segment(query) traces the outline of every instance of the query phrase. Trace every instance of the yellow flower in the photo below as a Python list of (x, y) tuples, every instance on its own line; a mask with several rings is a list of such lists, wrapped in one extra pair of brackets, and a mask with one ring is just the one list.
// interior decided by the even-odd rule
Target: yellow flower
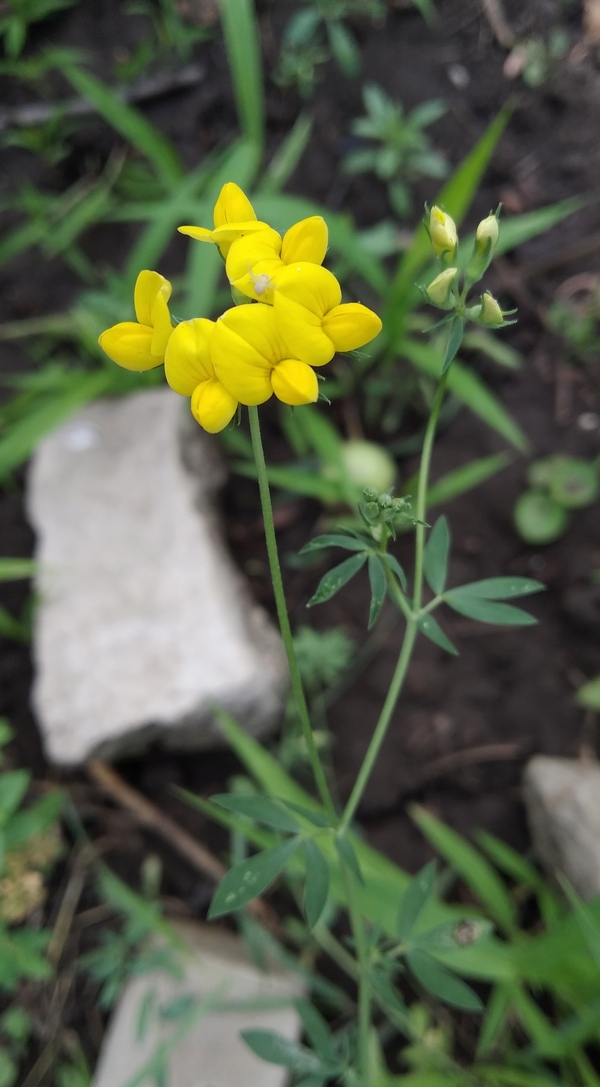
[(192, 226), (182, 226), (178, 228), (179, 232), (198, 240), (217, 244), (222, 256), (226, 258), (233, 241), (248, 233), (269, 229), (267, 224), (258, 221), (252, 205), (239, 186), (232, 182), (227, 182), (222, 188), (213, 211), (214, 229)]
[(314, 402), (318, 397), (318, 381), (315, 372), (291, 350), (277, 328), (273, 307), (265, 305), (244, 305), (227, 310), (217, 321), (210, 343), (210, 355), (216, 376), (231, 396), (245, 405), (258, 405), (268, 400), (273, 393), (284, 403), (298, 405)]
[(278, 273), (274, 302), (274, 311), (278, 330), (294, 354), (312, 366), (324, 365), (332, 359), (336, 351), (350, 351), (365, 345), (377, 335), (382, 327), (380, 317), (361, 303), (341, 303), (341, 288), (335, 276), (325, 268), (301, 261)]
[(277, 284), (278, 274), (291, 264), (298, 262), (306, 262), (320, 266), (327, 252), (328, 240), (328, 227), (321, 216), (313, 216), (297, 222), (282, 237), (272, 228), (237, 239), (231, 246), (226, 260), (226, 272), (231, 285), (250, 298), (272, 304), (274, 288)]
[(210, 357), (210, 344), (216, 323), (200, 318), (180, 323), (171, 334), (165, 357), (165, 375), (168, 383), (173, 390), (181, 395), (191, 397), (191, 410), (198, 423), (209, 433), (218, 433), (229, 423), (238, 408), (237, 400), (227, 391), (216, 377)]
[(458, 241), (456, 226), (453, 219), (437, 206), (433, 206), (430, 211), (429, 228), (430, 239), (434, 254), (438, 258), (442, 258), (446, 263), (450, 263), (454, 258), (457, 249)]
[(138, 275), (134, 292), (134, 304), (137, 322), (122, 322), (108, 329), (100, 335), (98, 342), (107, 355), (120, 366), (133, 371), (144, 371), (161, 365), (164, 360), (165, 352), (172, 330), (168, 304), (172, 289), (170, 282), (157, 272), (145, 270)]

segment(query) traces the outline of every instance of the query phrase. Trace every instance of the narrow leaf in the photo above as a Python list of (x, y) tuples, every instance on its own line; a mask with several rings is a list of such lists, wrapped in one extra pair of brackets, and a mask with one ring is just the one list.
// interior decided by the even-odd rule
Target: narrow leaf
[(304, 1030), (317, 1054), (327, 1062), (336, 1063), (336, 1056), (331, 1032), (325, 1019), (310, 1001), (302, 999), (297, 999), (294, 1004), (300, 1016)]
[(31, 560), (18, 558), (2, 558), (0, 561), (0, 581), (9, 581), (27, 578), (31, 578), (39, 569), (38, 564)]
[(310, 541), (300, 549), (299, 554), (308, 554), (318, 550), (334, 547), (338, 547), (353, 551), (360, 551), (365, 549), (368, 545), (366, 540), (362, 540), (348, 535), (338, 534), (326, 534), (316, 537)]
[(398, 924), (398, 935), (402, 941), (406, 941), (410, 936), (414, 926), (423, 908), (431, 896), (436, 876), (437, 866), (435, 860), (430, 862), (412, 878), (400, 901)]
[(333, 596), (358, 572), (367, 560), (367, 555), (364, 553), (355, 555), (346, 560), (323, 576), (315, 593), (308, 603), (308, 607), (324, 602)]
[(461, 980), (440, 964), (424, 951), (416, 950), (407, 952), (406, 959), (411, 971), (419, 983), (432, 995), (450, 1005), (468, 1011), (481, 1011), (483, 1007), (482, 1002), (474, 991)]
[(451, 542), (450, 531), (446, 517), (442, 516), (435, 523), (429, 535), (424, 554), (424, 572), (428, 585), (436, 595), (440, 595), (443, 591), (446, 583), (448, 559)]
[(240, 127), (245, 137), (259, 148), (263, 147), (265, 130), (265, 116), (262, 66), (259, 31), (255, 7), (253, 0), (220, 0), (219, 6), (229, 68), (233, 84)]
[(23, 769), (9, 772), (3, 772), (0, 776), (0, 823), (2, 823), (17, 810), (27, 791), (31, 777), (29, 772)]
[(300, 826), (290, 813), (275, 800), (262, 796), (247, 796), (236, 794), (217, 794), (210, 799), (214, 802), (229, 810), (249, 817), (276, 830), (292, 833), (296, 833), (300, 830)]
[(371, 592), (371, 599), (368, 622), (368, 630), (373, 626), (378, 616), (384, 601), (386, 593), (386, 585), (385, 574), (379, 557), (375, 555), (370, 555), (368, 559), (368, 570)]
[(364, 880), (356, 853), (353, 846), (346, 835), (338, 835), (334, 838), (337, 850), (341, 859), (353, 873), (359, 883), (364, 886)]
[(253, 1052), (264, 1061), (289, 1068), (298, 1074), (318, 1074), (322, 1069), (322, 1064), (319, 1058), (304, 1046), (273, 1031), (269, 1030), (252, 1029), (241, 1032), (241, 1037)]
[(330, 881), (329, 866), (323, 854), (316, 844), (311, 839), (307, 839), (304, 844), (306, 865), (305, 871), (304, 910), (309, 928), (312, 930), (318, 922), (326, 905)]
[(289, 859), (299, 847), (300, 842), (298, 838), (292, 839), (259, 853), (248, 859), (241, 862), (230, 869), (218, 886), (211, 903), (208, 915), (210, 919), (227, 914), (241, 907), (265, 891), (285, 867)]
[(430, 613), (421, 617), (418, 621), (418, 628), (426, 637), (439, 647), (454, 655), (458, 655), (458, 651)]
[(288, 808), (296, 812), (314, 825), (320, 828), (328, 827), (331, 825), (329, 819), (319, 811), (310, 809), (287, 800), (285, 802)]
[(397, 576), (402, 589), (406, 592), (407, 588), (407, 581), (405, 573), (395, 556), (389, 553), (386, 553), (383, 560), (386, 564)]
[(444, 601), (458, 613), (474, 620), (492, 624), (524, 626), (537, 624), (537, 618), (511, 605), (490, 601), (473, 596), (469, 593), (463, 594), (460, 589), (453, 589), (444, 594)]
[(455, 358), (461, 345), (464, 331), (464, 319), (459, 317), (455, 317), (452, 323), (440, 374), (444, 374)]
[(539, 592), (547, 588), (544, 584), (533, 579), (521, 577), (496, 577), (477, 581), (459, 587), (461, 595), (466, 595), (487, 600), (502, 600), (514, 598)]

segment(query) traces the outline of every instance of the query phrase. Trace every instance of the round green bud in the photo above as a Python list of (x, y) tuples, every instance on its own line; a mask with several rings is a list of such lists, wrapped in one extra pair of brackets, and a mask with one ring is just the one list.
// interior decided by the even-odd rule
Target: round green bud
[(517, 531), (525, 542), (534, 545), (541, 545), (553, 542), (563, 534), (569, 524), (569, 517), (565, 508), (557, 503), (548, 495), (542, 491), (532, 489), (524, 492), (518, 499), (514, 509), (514, 520)]

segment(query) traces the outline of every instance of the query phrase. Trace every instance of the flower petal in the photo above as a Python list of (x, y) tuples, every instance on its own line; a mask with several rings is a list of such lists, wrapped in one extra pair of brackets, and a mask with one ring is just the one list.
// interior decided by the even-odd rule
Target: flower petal
[(252, 405), (263, 403), (272, 395), (270, 376), (271, 368), (289, 353), (277, 332), (271, 307), (263, 305), (245, 305), (228, 310), (217, 322), (210, 345), (210, 353), (217, 377), (229, 393), (243, 404)]
[(328, 242), (328, 229), (324, 219), (320, 216), (312, 216), (301, 221), (292, 226), (284, 235), (281, 253), (282, 260), (286, 264), (297, 262), (308, 262), (321, 265), (327, 252)]
[(286, 359), (279, 363), (273, 370), (271, 376), (273, 391), (279, 400), (287, 404), (296, 406), (316, 402), (318, 398), (318, 379), (313, 369), (305, 363), (294, 359)]
[(248, 220), (256, 220), (256, 215), (251, 203), (239, 186), (233, 182), (227, 182), (222, 187), (214, 208), (214, 226), (218, 227), (230, 222), (242, 222)]
[(329, 362), (335, 353), (333, 342), (323, 331), (321, 318), (295, 301), (280, 293), (277, 287), (274, 293), (273, 311), (278, 329), (288, 349), (286, 355), (293, 355), (312, 366), (320, 366)]
[(277, 292), (303, 306), (321, 319), (329, 310), (341, 304), (341, 288), (336, 278), (330, 271), (316, 264), (307, 262), (299, 262), (288, 266), (277, 274), (276, 287)]
[(378, 315), (360, 303), (346, 303), (336, 307), (326, 314), (323, 320), (323, 330), (333, 343), (337, 351), (348, 351), (356, 349), (368, 343), (381, 331), (382, 323)]
[(134, 304), (136, 316), (139, 324), (153, 326), (152, 309), (156, 297), (161, 294), (166, 304), (170, 297), (172, 289), (170, 282), (156, 271), (144, 270), (138, 274), (134, 290)]
[(98, 341), (101, 347), (112, 361), (126, 369), (138, 372), (144, 371), (161, 365), (162, 359), (152, 354), (151, 348), (153, 336), (153, 330), (148, 326), (133, 322), (122, 322), (110, 328), (101, 334)]
[(214, 243), (213, 231), (207, 228), (195, 226), (188, 226), (184, 225), (177, 228), (178, 232), (191, 237), (196, 240)]
[(165, 353), (173, 328), (168, 306), (164, 296), (164, 292), (162, 289), (156, 296), (151, 309), (153, 332), (151, 351), (154, 356), (163, 362)]
[[(226, 260), (226, 272), (230, 283), (249, 297), (272, 303), (272, 288), (269, 282), (266, 290), (256, 292), (254, 277), (267, 275), (270, 281), (276, 271), (283, 267), (279, 256), (282, 242), (281, 236), (271, 228), (236, 239), (231, 245)], [(259, 279), (259, 286), (263, 283)]]
[(220, 382), (213, 378), (198, 385), (193, 392), (191, 398), (191, 407), (192, 413), (199, 424), (210, 433), (216, 433), (224, 429), (234, 416), (238, 406), (237, 400), (229, 394)]
[(170, 387), (180, 395), (191, 396), (199, 384), (214, 378), (214, 370), (209, 353), (209, 344), (215, 327), (214, 322), (201, 318), (180, 323), (171, 334), (165, 356), (165, 376)]

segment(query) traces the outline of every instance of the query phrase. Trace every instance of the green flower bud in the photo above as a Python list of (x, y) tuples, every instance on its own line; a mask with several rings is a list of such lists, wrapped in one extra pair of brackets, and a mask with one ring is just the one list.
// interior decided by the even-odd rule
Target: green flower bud
[(454, 305), (454, 296), (452, 290), (453, 285), (458, 272), (457, 268), (451, 267), (440, 273), (429, 285), (426, 289), (426, 295), (429, 302), (438, 307), (444, 309), (451, 309)]
[(476, 252), (480, 255), (485, 255), (491, 257), (497, 245), (499, 234), (499, 229), (498, 220), (495, 214), (491, 214), (478, 224), (476, 232)]
[(481, 302), (481, 308), (479, 316), (479, 320), (481, 324), (491, 327), (496, 327), (504, 325), (504, 315), (498, 302), (488, 290), (482, 295)]
[(435, 257), (441, 259), (448, 264), (452, 262), (457, 251), (458, 241), (456, 226), (453, 219), (435, 205), (430, 212), (428, 228), (432, 247)]

